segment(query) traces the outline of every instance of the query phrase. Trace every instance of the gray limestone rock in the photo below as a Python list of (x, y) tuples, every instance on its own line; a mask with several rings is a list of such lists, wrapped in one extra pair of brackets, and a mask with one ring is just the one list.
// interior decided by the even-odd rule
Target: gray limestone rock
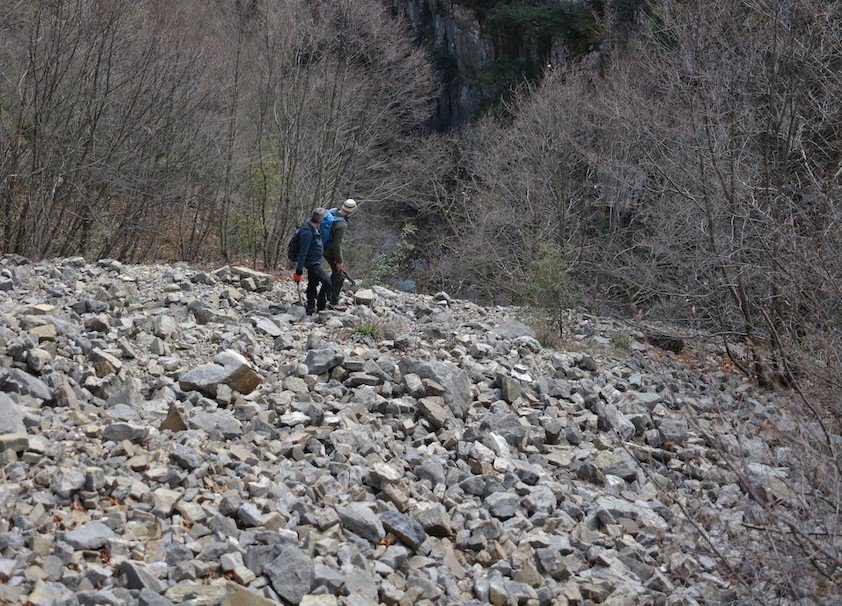
[(385, 529), (394, 535), (404, 544), (413, 549), (417, 549), (426, 538), (426, 534), (423, 527), (418, 521), (396, 511), (389, 511), (381, 514), (380, 519)]
[(400, 361), (399, 366), (402, 375), (413, 374), (423, 379), (431, 379), (444, 388), (444, 399), (453, 414), (459, 418), (464, 418), (470, 406), (471, 398), (471, 382), (466, 372), (455, 365), (447, 362), (426, 362), (404, 357)]
[(494, 327), (491, 332), (496, 337), (509, 340), (513, 340), (523, 336), (530, 337), (534, 339), (536, 335), (533, 329), (520, 321), (512, 319), (508, 319)]
[(147, 426), (125, 423), (113, 423), (104, 428), (102, 434), (104, 439), (117, 442), (125, 440), (132, 442), (142, 442), (148, 435), (150, 430)]
[(310, 591), (314, 576), (314, 562), (305, 552), (293, 545), (282, 545), (276, 558), (264, 567), (264, 572), (269, 578), (273, 588), (281, 598), (292, 604), (299, 604), (304, 596)]
[(342, 527), (370, 541), (376, 543), (385, 537), (385, 531), (382, 523), (375, 513), (368, 507), (361, 503), (352, 503), (345, 507), (335, 507), (336, 511), (340, 519)]
[(332, 348), (325, 348), (321, 349), (312, 349), (307, 352), (304, 363), (307, 367), (310, 374), (320, 375), (328, 372), (342, 363), (344, 356), (336, 351)]
[(69, 498), (84, 487), (86, 478), (85, 471), (81, 469), (74, 469), (62, 471), (53, 476), (50, 486), (52, 491), (62, 498)]
[(42, 380), (16, 368), (12, 368), (5, 371), (5, 377), (0, 373), (0, 383), (5, 391), (31, 396), (40, 399), (47, 403), (52, 401), (54, 397), (53, 390)]
[(7, 394), (0, 392), (0, 434), (27, 434), (26, 427), (23, 422), (23, 416), (17, 405)]
[(80, 526), (64, 534), (64, 540), (71, 546), (76, 549), (97, 549), (101, 548), (107, 544), (109, 540), (116, 537), (116, 535), (113, 530), (101, 522), (94, 521)]

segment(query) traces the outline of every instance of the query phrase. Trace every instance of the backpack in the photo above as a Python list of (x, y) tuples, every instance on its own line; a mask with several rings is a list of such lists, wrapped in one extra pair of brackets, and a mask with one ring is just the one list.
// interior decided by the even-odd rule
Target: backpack
[(294, 263), (297, 262), (298, 255), (300, 251), (300, 237), (301, 231), (304, 226), (303, 222), (295, 228), (287, 246), (287, 257), (289, 261)]
[(336, 209), (332, 209), (327, 211), (319, 226), (319, 230), (322, 238), (323, 244), (325, 248), (332, 248), (332, 228), (333, 224), (338, 218), (333, 214)]

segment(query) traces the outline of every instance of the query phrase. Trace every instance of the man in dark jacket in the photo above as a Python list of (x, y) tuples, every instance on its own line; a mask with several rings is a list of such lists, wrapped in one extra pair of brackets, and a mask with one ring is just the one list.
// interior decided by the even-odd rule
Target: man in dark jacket
[(299, 250), (296, 262), (296, 269), (293, 278), (296, 283), (300, 282), (304, 267), (308, 272), (308, 280), (306, 292), (306, 311), (309, 316), (317, 310), (325, 310), (327, 300), (327, 296), (331, 288), (331, 281), (321, 265), (323, 258), (323, 244), (319, 226), (326, 213), (325, 208), (315, 208), (312, 213), (310, 220), (302, 227), (299, 237)]
[(354, 199), (347, 199), (341, 207), (328, 211), (330, 216), (323, 220), (321, 228), (324, 245), (324, 256), (331, 269), (331, 280), (330, 303), (333, 307), (338, 305), (340, 292), (344, 282), (345, 262), (342, 247), (343, 240), (350, 216), (358, 207)]

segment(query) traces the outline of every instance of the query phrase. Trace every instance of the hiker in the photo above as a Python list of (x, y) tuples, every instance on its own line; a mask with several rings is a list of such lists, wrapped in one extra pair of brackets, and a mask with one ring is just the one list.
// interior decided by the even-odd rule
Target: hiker
[(320, 226), (324, 247), (324, 257), (327, 261), (331, 269), (331, 286), (329, 302), (332, 307), (338, 305), (340, 292), (345, 280), (345, 261), (342, 250), (342, 244), (350, 215), (356, 210), (358, 206), (355, 200), (348, 198), (341, 207), (332, 209), (327, 212)]
[(308, 222), (301, 228), (299, 238), (299, 248), (296, 260), (296, 267), (293, 279), (296, 283), (300, 283), (304, 267), (308, 272), (308, 281), (306, 291), (306, 313), (311, 316), (317, 309), (321, 311), (325, 309), (328, 293), (331, 288), (331, 281), (321, 265), (323, 258), (323, 244), (319, 226), (327, 211), (323, 208), (319, 207), (314, 209)]

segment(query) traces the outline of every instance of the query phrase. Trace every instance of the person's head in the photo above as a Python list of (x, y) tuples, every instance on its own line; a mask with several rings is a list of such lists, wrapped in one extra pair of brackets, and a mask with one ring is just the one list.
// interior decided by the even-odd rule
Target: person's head
[(324, 218), (326, 211), (323, 207), (316, 207), (312, 212), (310, 219), (310, 221), (313, 225), (318, 226)]
[(339, 214), (346, 217), (352, 214), (358, 207), (358, 205), (355, 200), (348, 198), (350, 199), (345, 200), (339, 210)]

